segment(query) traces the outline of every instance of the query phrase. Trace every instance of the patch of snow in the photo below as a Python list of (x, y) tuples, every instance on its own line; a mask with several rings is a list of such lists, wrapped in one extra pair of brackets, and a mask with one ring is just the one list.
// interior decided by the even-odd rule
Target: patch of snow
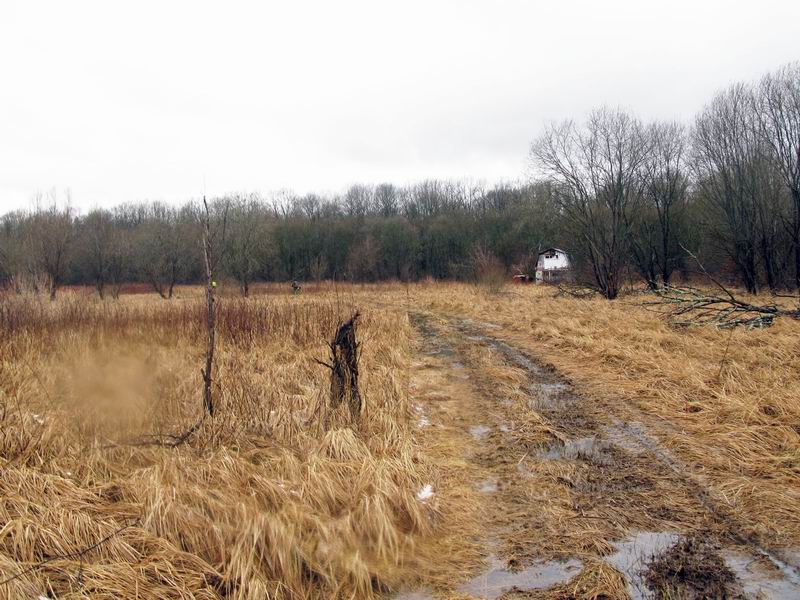
[(470, 427), (470, 432), (472, 436), (476, 439), (480, 439), (492, 430), (489, 426), (481, 424), (482, 425), (478, 425)]
[(424, 501), (432, 497), (434, 493), (433, 488), (431, 484), (427, 484), (417, 493), (417, 500)]

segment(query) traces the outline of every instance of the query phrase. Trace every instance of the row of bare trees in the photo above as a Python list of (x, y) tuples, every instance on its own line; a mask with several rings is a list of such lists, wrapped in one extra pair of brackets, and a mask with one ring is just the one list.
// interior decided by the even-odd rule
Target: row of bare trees
[[(228, 219), (224, 248), (220, 248), (219, 272), (247, 295), (253, 282), (261, 280), (322, 279), (330, 278), (367, 281), (390, 278), (399, 279), (468, 277), (471, 273), (475, 247), (489, 248), (506, 268), (528, 258), (555, 233), (554, 209), (548, 185), (504, 185), (488, 188), (462, 182), (428, 181), (409, 187), (354, 185), (342, 196), (293, 196), (283, 193), (267, 199), (257, 194), (241, 194), (210, 200), (211, 212), (226, 207)], [(166, 300), (173, 296), (176, 284), (203, 280), (202, 225), (203, 207), (195, 202), (176, 207), (158, 203), (127, 204), (111, 209), (97, 209), (80, 216), (68, 202), (54, 193), (40, 199), (32, 210), (6, 214), (0, 221), (0, 277), (9, 285), (18, 287), (44, 280), (52, 296), (63, 283), (93, 285), (99, 295), (116, 297), (125, 282), (145, 283)]]
[[(226, 210), (227, 234), (219, 252), (219, 272), (247, 295), (255, 280), (330, 279), (372, 281), (381, 279), (466, 278), (476, 273), (478, 255), (496, 271), (519, 269), (530, 274), (539, 250), (554, 244), (569, 251), (578, 277), (610, 299), (616, 297), (624, 283), (638, 277), (655, 289), (689, 273), (688, 251), (699, 258), (707, 270), (721, 281), (739, 284), (751, 292), (800, 288), (800, 63), (787, 65), (752, 84), (735, 84), (715, 96), (688, 126), (678, 122), (644, 123), (627, 111), (605, 108), (594, 111), (582, 122), (569, 121), (549, 126), (531, 146), (531, 159), (540, 174), (530, 183), (488, 187), (474, 182), (429, 180), (413, 185), (353, 185), (340, 195), (240, 194), (210, 201), (210, 211)], [(0, 280), (11, 286), (45, 288), (52, 298), (64, 283), (92, 284), (100, 295), (118, 295), (124, 282), (145, 283), (167, 300), (179, 283), (203, 281), (202, 206), (194, 201), (178, 207), (157, 203), (130, 204), (78, 214), (70, 206), (70, 198), (37, 197), (32, 210), (8, 214), (0, 219)]]
[(800, 289), (800, 63), (791, 64), (767, 75), (755, 85), (737, 83), (715, 96), (689, 127), (673, 121), (645, 124), (625, 110), (602, 108), (591, 113), (584, 123), (567, 122), (551, 125), (531, 146), (531, 159), (544, 178), (553, 184), (554, 195), (574, 257), (582, 265), (595, 287), (608, 298), (616, 298), (627, 269), (633, 266), (650, 286), (668, 285), (673, 272), (684, 260), (683, 246), (702, 248), (722, 269), (731, 268), (739, 282), (752, 294), (765, 285), (773, 291), (789, 287)]

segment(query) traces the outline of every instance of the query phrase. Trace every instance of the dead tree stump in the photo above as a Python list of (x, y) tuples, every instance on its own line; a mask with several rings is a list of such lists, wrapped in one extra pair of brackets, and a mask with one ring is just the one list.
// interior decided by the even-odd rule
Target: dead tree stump
[(358, 357), (359, 345), (356, 339), (356, 328), (359, 314), (357, 311), (349, 320), (339, 325), (332, 341), (329, 345), (331, 352), (331, 364), (324, 364), (331, 370), (329, 406), (334, 409), (338, 407), (346, 400), (353, 420), (357, 420), (360, 416), (362, 408), (362, 400), (359, 388), (358, 377)]

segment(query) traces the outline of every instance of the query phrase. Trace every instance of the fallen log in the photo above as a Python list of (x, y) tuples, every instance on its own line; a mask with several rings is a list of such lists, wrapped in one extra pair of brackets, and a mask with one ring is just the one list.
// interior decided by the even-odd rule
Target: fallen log
[(722, 329), (727, 329), (740, 326), (750, 329), (764, 328), (772, 325), (775, 319), (779, 317), (800, 318), (800, 309), (785, 309), (773, 304), (760, 305), (740, 300), (723, 286), (717, 284), (723, 294), (716, 294), (691, 287), (681, 287), (665, 286), (654, 291), (658, 299), (644, 303), (644, 306), (666, 311), (671, 324), (681, 327), (712, 325)]

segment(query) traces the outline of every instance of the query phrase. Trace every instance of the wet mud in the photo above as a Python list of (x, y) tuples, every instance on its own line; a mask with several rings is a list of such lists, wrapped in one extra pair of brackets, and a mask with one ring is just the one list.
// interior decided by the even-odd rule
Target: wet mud
[[(509, 519), (488, 522), (485, 534), (486, 568), (448, 591), (412, 591), (395, 597), (405, 600), (440, 597), (504, 598), (547, 597), (547, 589), (558, 590), (579, 574), (587, 560), (602, 560), (624, 576), (630, 598), (695, 598), (714, 597), (743, 598), (800, 598), (800, 578), (796, 567), (741, 530), (738, 524), (642, 423), (622, 421), (604, 407), (583, 399), (557, 371), (498, 337), (498, 326), (461, 319), (438, 319), (435, 326), (424, 314), (411, 317), (423, 340), (425, 354), (443, 359), (452, 377), (465, 380), (487, 404), (486, 416), (464, 423), (464, 433), (480, 448), (473, 458), (477, 467), (490, 475), (475, 482), (473, 488), (509, 512)], [(477, 345), (493, 350), (501, 360), (527, 373), (527, 407), (541, 418), (551, 436), (531, 435), (516, 418), (514, 402), (501, 396), (485, 375), (475, 372), (465, 350)], [(534, 496), (540, 481), (546, 482), (546, 496)], [(569, 517), (552, 518), (556, 508)], [(535, 502), (543, 503), (537, 512)]]

